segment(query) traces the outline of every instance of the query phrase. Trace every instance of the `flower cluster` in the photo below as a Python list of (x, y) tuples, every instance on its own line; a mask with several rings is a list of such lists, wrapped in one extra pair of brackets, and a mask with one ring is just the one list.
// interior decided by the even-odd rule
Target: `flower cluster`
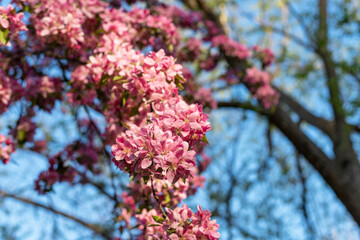
[(166, 16), (169, 18), (171, 18), (173, 22), (176, 26), (187, 27), (192, 29), (196, 29), (198, 24), (201, 20), (201, 14), (198, 12), (188, 12), (184, 11), (178, 7), (176, 6), (167, 6), (163, 4), (163, 5), (158, 6), (155, 8), (159, 15)]
[[(56, 155), (49, 159), (49, 168), (41, 173), (35, 183), (35, 190), (40, 194), (44, 194), (48, 192), (52, 191), (53, 185), (58, 182), (67, 182), (73, 184), (77, 182), (81, 183), (77, 177), (82, 169), (81, 166), (86, 169), (92, 169), (92, 173), (97, 174), (97, 168), (96, 164), (98, 161), (98, 152), (95, 146), (89, 145), (85, 145), (82, 143), (78, 143), (74, 145), (76, 146), (70, 145), (63, 151), (56, 154)], [(75, 168), (76, 165), (80, 165), (81, 167)], [(86, 183), (85, 179), (83, 183)], [(87, 176), (82, 176), (85, 178)]]
[(128, 172), (132, 175), (140, 177), (148, 177), (154, 175), (159, 179), (166, 179), (171, 182), (175, 183), (178, 179), (187, 177), (195, 172), (195, 160), (194, 162), (195, 151), (189, 149), (189, 144), (181, 139), (179, 136), (175, 135), (170, 131), (163, 131), (160, 127), (155, 124), (148, 124), (146, 127), (140, 128), (134, 125), (125, 133), (120, 135), (117, 139), (116, 144), (112, 146), (112, 152), (115, 157), (115, 163), (119, 168)]
[(199, 205), (198, 207), (198, 211), (194, 214), (191, 209), (190, 210), (186, 204), (181, 207), (178, 207), (173, 210), (167, 209), (168, 218), (163, 224), (163, 229), (168, 233), (168, 238), (172, 240), (184, 239), (206, 239), (210, 240), (219, 239), (220, 235), (217, 231), (219, 227), (215, 220), (210, 220), (211, 212), (207, 210), (203, 211)]
[(271, 87), (270, 82), (270, 77), (268, 73), (263, 71), (258, 70), (255, 66), (251, 68), (247, 69), (246, 74), (244, 81), (250, 86), (250, 90), (255, 97), (257, 99), (262, 103), (265, 108), (269, 108), (272, 106), (277, 104), (279, 96), (279, 94)]
[(7, 8), (7, 9), (2, 6), (0, 6), (0, 29), (2, 37), (0, 39), (0, 46), (3, 45), (9, 45), (9, 40), (14, 38), (17, 37), (18, 33), (21, 31), (27, 31), (26, 25), (21, 21), (24, 16), (24, 13), (20, 12), (21, 13), (16, 13), (16, 11), (10, 4)]
[(6, 75), (4, 71), (0, 70), (0, 113), (2, 113), (6, 111), (7, 110), (10, 103), (12, 92), (12, 83), (13, 81)]
[(265, 68), (266, 67), (267, 67), (273, 63), (274, 63), (275, 59), (275, 57), (272, 51), (268, 48), (266, 48), (264, 49), (258, 46), (254, 46), (253, 49), (255, 53), (256, 56), (257, 54), (260, 58)]
[(35, 133), (37, 127), (35, 123), (32, 121), (31, 117), (33, 116), (33, 112), (29, 110), (26, 116), (21, 117), (17, 123), (17, 124), (16, 128), (12, 130), (12, 133), (18, 144), (21, 146), (28, 142), (33, 142)]
[(56, 99), (61, 99), (62, 86), (62, 82), (57, 78), (53, 78), (46, 76), (41, 77), (29, 77), (26, 82), (26, 88), (24, 89), (27, 100), (38, 106), (43, 109), (49, 112), (53, 109)]
[(71, 48), (75, 48), (79, 49), (84, 42), (86, 32), (83, 26), (88, 19), (94, 19), (96, 15), (106, 10), (107, 4), (99, 0), (85, 1), (87, 0), (59, 0), (53, 1), (47, 0), (40, 3), (42, 4), (37, 4), (37, 1), (28, 1), (31, 6), (34, 10), (34, 14), (32, 16), (32, 20), (34, 24), (37, 34), (44, 43), (55, 42), (66, 45)]
[(116, 144), (112, 145), (112, 152), (115, 157), (115, 163), (122, 169), (139, 178), (144, 176), (148, 177), (153, 175), (159, 179), (166, 179), (171, 182), (175, 183), (179, 178), (186, 178), (190, 175), (194, 176), (195, 166), (195, 151), (190, 148), (203, 138), (205, 133), (211, 128), (207, 120), (208, 116), (202, 113), (202, 107), (195, 104), (188, 105), (178, 97), (165, 101), (157, 101), (152, 104), (155, 113), (150, 115), (150, 123), (141, 128), (131, 124), (131, 128), (117, 138)]
[(235, 41), (224, 35), (220, 35), (215, 37), (212, 39), (212, 45), (217, 47), (221, 47), (227, 55), (239, 58), (240, 59), (245, 59), (251, 57), (251, 51), (245, 46)]
[(35, 182), (35, 190), (40, 194), (44, 194), (48, 192), (52, 191), (53, 187), (54, 184), (58, 182), (67, 182), (72, 183), (77, 173), (75, 169), (67, 164), (66, 163), (61, 157), (61, 154), (58, 154), (48, 160), (50, 165), (48, 169), (49, 170), (42, 171)]
[(164, 239), (168, 239), (166, 231), (164, 231), (163, 227), (162, 229), (161, 220), (157, 222), (155, 219), (163, 219), (161, 213), (155, 209), (151, 209), (149, 210), (145, 208), (143, 209), (142, 209), (140, 213), (135, 215), (137, 222), (139, 226), (138, 228), (142, 231), (142, 233), (138, 238), (138, 240), (143, 240), (152, 239), (157, 240)]
[(217, 232), (219, 228), (219, 224), (217, 224), (215, 220), (210, 220), (211, 212), (207, 210), (203, 211), (199, 205), (198, 210), (195, 214), (186, 204), (173, 210), (166, 208), (167, 216), (165, 220), (155, 209), (149, 210), (143, 209), (141, 213), (136, 215), (138, 222), (141, 226), (148, 226), (143, 229), (144, 233), (139, 239), (149, 239), (150, 236), (153, 239), (169, 239), (173, 240), (188, 239), (190, 240), (203, 239), (215, 240), (220, 238), (220, 234)]
[(7, 138), (3, 135), (0, 135), (0, 155), (1, 159), (4, 164), (8, 163), (10, 159), (10, 155), (14, 152), (15, 152), (15, 147), (14, 143), (9, 139), (11, 138)]

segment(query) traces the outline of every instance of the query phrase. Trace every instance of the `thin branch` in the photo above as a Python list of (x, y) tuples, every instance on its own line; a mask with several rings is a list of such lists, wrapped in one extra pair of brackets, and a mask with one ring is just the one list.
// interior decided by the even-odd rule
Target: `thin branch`
[(93, 120), (89, 111), (88, 106), (84, 106), (86, 112), (89, 118), (90, 124), (93, 125), (94, 128), (96, 132), (102, 141), (104, 148), (103, 146), (103, 151), (107, 158), (108, 159), (109, 169), (111, 177), (110, 182), (111, 180), (111, 184), (114, 190), (114, 194), (113, 199), (114, 199), (116, 203), (114, 207), (119, 204), (117, 193), (117, 188), (114, 182), (115, 175), (114, 174), (111, 167), (112, 161), (111, 163), (111, 158), (112, 158), (108, 151), (106, 150), (104, 140), (102, 139), (102, 135), (100, 130), (96, 124)]
[(242, 10), (243, 16), (245, 16), (248, 20), (252, 21), (261, 28), (267, 30), (267, 29), (272, 31), (274, 32), (290, 38), (291, 39), (296, 43), (301, 46), (307, 49), (314, 50), (315, 48), (315, 46), (309, 43), (307, 43), (303, 40), (297, 36), (291, 33), (290, 33), (283, 29), (272, 26), (263, 22), (259, 20), (254, 19), (250, 14), (243, 11)]
[(300, 156), (297, 152), (296, 161), (296, 165), (298, 172), (302, 188), (301, 199), (301, 209), (303, 213), (304, 217), (309, 233), (309, 239), (314, 239), (315, 231), (312, 224), (311, 224), (309, 215), (307, 207), (307, 188), (306, 181), (301, 164), (300, 160)]
[(333, 134), (334, 122), (314, 115), (305, 108), (291, 96), (284, 92), (280, 89), (273, 86), (280, 94), (280, 101), (284, 103), (292, 109), (301, 119), (318, 128), (332, 139), (334, 138)]
[(98, 191), (102, 193), (110, 199), (110, 200), (117, 201), (117, 199), (105, 190), (101, 183), (95, 182), (88, 178), (85, 174), (86, 173), (80, 173), (79, 171), (79, 173), (82, 177), (82, 181), (85, 183), (90, 185), (96, 188), (97, 190), (98, 188)]
[(247, 102), (236, 102), (232, 101), (234, 102), (217, 102), (218, 108), (241, 108), (246, 110), (250, 110), (254, 111), (263, 115), (266, 115), (267, 113), (265, 110), (258, 106), (251, 104), (253, 103)]
[(168, 219), (168, 217), (166, 213), (163, 209), (162, 205), (156, 194), (153, 184), (153, 179), (151, 176), (151, 182), (152, 192), (155, 199), (159, 205), (159, 207), (161, 211), (162, 215), (164, 219)]
[(104, 229), (97, 225), (86, 222), (78, 218), (58, 210), (50, 206), (47, 206), (41, 203), (36, 202), (30, 199), (14, 195), (6, 192), (2, 190), (0, 190), (0, 196), (6, 198), (6, 197), (14, 199), (24, 203), (32, 205), (49, 211), (74, 221), (91, 230), (95, 233), (102, 236), (106, 239), (110, 239), (109, 233)]
[(300, 16), (290, 2), (291, 1), (286, 1), (286, 4), (291, 14), (297, 21), (303, 29), (304, 31), (307, 35), (310, 40), (314, 43), (316, 41), (310, 31), (307, 25), (305, 24), (304, 19), (302, 16)]
[[(334, 161), (327, 156), (292, 120), (288, 112), (284, 108), (284, 102), (280, 101), (273, 112), (262, 108), (258, 112), (264, 115), (291, 141), (294, 146), (314, 167), (321, 175), (324, 179), (332, 188), (337, 196), (344, 204), (356, 222), (360, 225), (360, 209), (358, 203), (360, 196), (358, 185), (360, 178), (359, 174), (360, 166), (349, 136), (351, 128), (344, 120), (342, 105), (340, 101), (340, 95), (338, 89), (338, 83), (336, 77), (335, 67), (329, 51), (323, 51), (317, 48), (317, 52), (323, 59), (327, 75), (330, 75), (327, 80), (331, 80), (329, 86), (331, 102), (334, 109), (336, 123), (335, 128), (336, 138), (334, 142), (334, 152), (336, 157)], [(244, 61), (228, 56), (223, 52), (225, 59), (232, 68), (237, 70), (244, 75), (246, 67)], [(209, 12), (209, 8), (193, 8), (193, 10), (198, 10), (202, 11), (205, 18), (207, 18), (217, 24), (218, 20), (212, 18), (217, 16)], [(323, 4), (327, 0), (320, 0)], [(233, 107), (240, 107), (235, 103)], [(223, 27), (220, 25), (215, 25), (219, 28)], [(182, 0), (186, 2), (191, 0)], [(250, 109), (254, 107), (250, 106)]]

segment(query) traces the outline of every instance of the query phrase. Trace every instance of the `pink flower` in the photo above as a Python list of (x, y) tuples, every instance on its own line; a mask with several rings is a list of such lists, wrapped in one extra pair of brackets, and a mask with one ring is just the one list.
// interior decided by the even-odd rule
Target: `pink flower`
[(15, 144), (9, 139), (11, 138), (7, 138), (3, 135), (0, 135), (0, 157), (4, 164), (7, 164), (10, 160), (10, 155), (15, 152)]
[(166, 209), (168, 215), (168, 219), (162, 223), (163, 228), (168, 234), (168, 239), (178, 239), (182, 238), (189, 239), (205, 239), (214, 240), (220, 238), (220, 233), (217, 232), (219, 227), (215, 220), (210, 220), (211, 212), (207, 210), (203, 211), (199, 205), (198, 207), (198, 211), (195, 215), (191, 209), (190, 210), (186, 204), (181, 207), (178, 207), (173, 210), (169, 209)]
[(247, 69), (246, 75), (244, 79), (245, 85), (246, 83), (249, 87), (255, 98), (258, 99), (265, 108), (269, 108), (272, 106), (276, 105), (278, 101), (279, 95), (271, 86), (270, 83), (270, 77), (268, 73), (263, 71), (258, 70), (255, 66), (251, 68)]
[(266, 67), (270, 65), (275, 61), (275, 57), (272, 51), (268, 48), (264, 49), (259, 47), (260, 46), (254, 46), (253, 49), (259, 56), (265, 67)]
[[(0, 6), (0, 27), (3, 29), (7, 29), (9, 30), (8, 35), (6, 38), (8, 40), (12, 39), (16, 37), (20, 31), (27, 31), (26, 25), (21, 21), (24, 15), (22, 12), (16, 14), (16, 10), (11, 6), (13, 5), (9, 5), (6, 10), (4, 7)], [(4, 43), (0, 43), (1, 44), (3, 44)]]
[(251, 55), (251, 53), (249, 49), (245, 46), (239, 43), (238, 43), (224, 35), (220, 35), (215, 37), (212, 39), (212, 45), (215, 46), (221, 47), (226, 53), (228, 55), (230, 55), (236, 57), (240, 59), (245, 59), (250, 57)]

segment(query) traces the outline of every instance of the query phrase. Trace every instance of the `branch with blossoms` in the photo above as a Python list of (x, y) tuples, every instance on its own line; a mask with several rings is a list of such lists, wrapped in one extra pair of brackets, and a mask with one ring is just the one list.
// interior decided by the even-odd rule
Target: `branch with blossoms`
[[(194, 82), (193, 72), (183, 67), (189, 62), (194, 62), (199, 70), (213, 71), (224, 58), (229, 61), (226, 72), (221, 78), (229, 84), (244, 83), (259, 104), (256, 108), (268, 113), (272, 111), (278, 102), (280, 94), (272, 87), (270, 74), (265, 70), (275, 59), (271, 51), (257, 46), (248, 47), (227, 37), (216, 19), (206, 20), (207, 14), (212, 16), (203, 1), (196, 1), (206, 12), (186, 12), (176, 7), (159, 4), (155, 1), (147, 2), (147, 9), (140, 9), (135, 6), (125, 10), (99, 0), (45, 1), (36, 0), (12, 1), (16, 8), (8, 7), (1, 17), (10, 23), (1, 22), (3, 28), (10, 29), (5, 44), (13, 47), (0, 46), (1, 114), (20, 101), (26, 106), (26, 110), (8, 136), (3, 135), (1, 144), (4, 162), (8, 162), (9, 156), (15, 149), (27, 146), (40, 152), (47, 147), (45, 139), (41, 142), (34, 140), (34, 134), (38, 128), (35, 117), (39, 111), (52, 112), (56, 102), (62, 102), (75, 112), (77, 124), (80, 133), (78, 139), (69, 143), (62, 149), (48, 157), (48, 169), (40, 173), (34, 188), (41, 194), (50, 194), (58, 182), (72, 185), (97, 183), (86, 178), (105, 176), (111, 163), (128, 175), (131, 180), (120, 198), (111, 172), (110, 180), (114, 191), (113, 197), (105, 190), (95, 184), (100, 191), (115, 201), (115, 225), (119, 227), (118, 236), (125, 228), (130, 234), (135, 233), (139, 239), (177, 239), (184, 237), (191, 239), (216, 239), (220, 237), (218, 224), (210, 218), (211, 213), (198, 207), (198, 213), (194, 212), (185, 205), (180, 206), (183, 200), (196, 193), (198, 187), (203, 186), (205, 179), (201, 174), (206, 168), (210, 161), (202, 152), (207, 142), (206, 134), (211, 128), (203, 108), (216, 108), (216, 103), (209, 89), (202, 88)], [(92, 111), (100, 113), (107, 122), (101, 129), (90, 115)], [(194, 36), (181, 41), (180, 29), (189, 29), (199, 33), (199, 38)], [(62, 77), (52, 76), (45, 70), (56, 66)], [(25, 11), (30, 15), (27, 26), (19, 23)], [(79, 109), (85, 109), (88, 119), (78, 119)], [(204, 159), (196, 163), (197, 152)], [(111, 155), (107, 152), (111, 145)]]
[[(196, 214), (185, 205), (177, 207), (186, 197), (195, 193), (197, 188), (203, 185), (204, 179), (200, 174), (206, 167), (209, 161), (202, 161), (200, 172), (195, 160), (196, 153), (201, 152), (207, 140), (205, 135), (211, 128), (201, 105), (187, 103), (179, 93), (186, 81), (182, 67), (171, 55), (179, 43), (179, 33), (169, 17), (151, 14), (149, 10), (134, 7), (128, 11), (112, 8), (105, 2), (99, 0), (91, 1), (82, 0), (66, 1), (39, 1), (35, 0), (21, 1), (13, 0), (14, 7), (1, 8), (1, 41), (3, 45), (0, 49), (1, 99), (0, 109), (3, 114), (20, 100), (27, 109), (9, 133), (1, 137), (3, 163), (8, 163), (10, 154), (17, 148), (27, 147), (41, 153), (47, 146), (45, 139), (40, 142), (33, 137), (38, 127), (35, 117), (39, 111), (52, 112), (56, 102), (63, 102), (77, 111), (83, 106), (89, 117), (88, 122), (77, 118), (80, 135), (78, 139), (68, 144), (65, 148), (50, 156), (48, 169), (40, 173), (34, 188), (41, 194), (49, 194), (57, 183), (65, 182), (71, 185), (93, 183), (87, 180), (88, 175), (97, 176), (105, 174), (103, 166), (109, 164), (110, 156), (106, 151), (111, 144), (112, 162), (120, 169), (129, 174), (132, 180), (128, 186), (129, 192), (123, 192), (120, 203), (116, 204), (119, 222), (123, 222), (130, 232), (137, 228), (139, 239), (158, 238), (197, 238), (218, 239), (220, 235), (217, 231), (219, 227), (215, 220), (210, 220), (211, 213), (200, 208)], [(89, 108), (104, 115), (106, 122), (105, 130), (100, 131), (91, 117)], [(57, 65), (63, 78), (48, 75), (45, 69)], [(26, 26), (21, 20), (25, 11), (30, 15)], [(96, 136), (101, 138), (101, 145), (96, 140)], [(99, 188), (107, 197), (108, 192)], [(115, 189), (114, 200), (118, 197)]]

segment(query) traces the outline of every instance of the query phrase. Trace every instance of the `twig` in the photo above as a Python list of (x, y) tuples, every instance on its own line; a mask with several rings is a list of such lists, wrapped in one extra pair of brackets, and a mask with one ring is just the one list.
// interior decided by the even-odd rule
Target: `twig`
[(153, 195), (155, 199), (159, 205), (159, 207), (161, 211), (163, 218), (167, 219), (168, 217), (164, 210), (163, 209), (162, 205), (157, 196), (155, 192), (155, 190), (153, 184), (153, 179), (151, 176), (151, 184)]
[(301, 183), (302, 187), (301, 202), (301, 209), (303, 213), (304, 217), (309, 233), (309, 239), (313, 239), (315, 234), (315, 231), (311, 223), (310, 222), (310, 218), (307, 207), (307, 191), (306, 180), (304, 176), (300, 161), (300, 157), (299, 153), (297, 153), (296, 160), (297, 164), (296, 165)]
[(114, 190), (114, 195), (113, 199), (116, 201), (116, 205), (115, 206), (119, 203), (117, 195), (117, 190), (116, 186), (114, 182), (114, 177), (115, 177), (111, 167), (111, 156), (107, 150), (106, 151), (104, 140), (103, 141), (101, 132), (93, 120), (90, 114), (90, 112), (88, 108), (88, 106), (84, 106), (86, 112), (89, 118), (90, 124), (93, 125), (94, 128), (96, 132), (99, 136), (103, 144), (103, 151), (107, 158), (109, 165), (108, 165), (109, 167), (111, 178), (110, 177), (111, 184)]
[(11, 194), (4, 191), (0, 190), (0, 196), (6, 198), (6, 197), (14, 199), (24, 203), (32, 205), (36, 207), (39, 207), (43, 209), (47, 210), (64, 217), (72, 220), (91, 230), (95, 233), (102, 236), (106, 239), (110, 239), (109, 233), (106, 232), (106, 230), (97, 225), (89, 223), (86, 222), (76, 217), (70, 215), (66, 213), (60, 211), (50, 206), (47, 206), (43, 204), (33, 201), (33, 200)]

